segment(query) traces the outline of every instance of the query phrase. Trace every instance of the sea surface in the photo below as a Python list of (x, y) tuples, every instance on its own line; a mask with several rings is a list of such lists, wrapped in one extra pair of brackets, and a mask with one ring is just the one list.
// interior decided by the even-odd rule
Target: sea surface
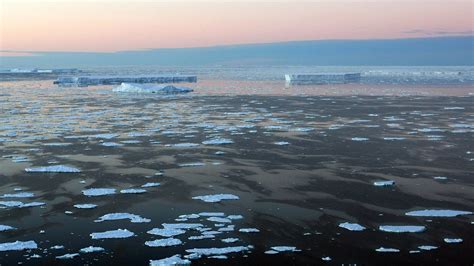
[[(474, 257), (474, 67), (213, 67), (178, 68), (123, 66), (83, 69), (85, 75), (119, 75), (168, 73), (197, 74), (198, 83), (182, 84), (195, 90), (191, 93), (179, 95), (112, 93), (113, 86), (57, 87), (52, 79), (38, 78), (0, 80), (0, 265), (147, 265), (163, 259), (195, 265), (347, 265), (473, 265)], [(289, 86), (285, 84), (283, 74), (290, 73), (337, 72), (364, 72), (359, 84)]]

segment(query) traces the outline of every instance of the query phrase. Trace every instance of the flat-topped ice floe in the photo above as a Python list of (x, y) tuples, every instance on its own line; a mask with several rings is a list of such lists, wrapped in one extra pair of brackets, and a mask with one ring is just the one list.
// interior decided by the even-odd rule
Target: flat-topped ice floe
[(249, 251), (251, 248), (251, 246), (235, 246), (233, 247), (213, 248), (199, 248), (187, 249), (186, 252), (201, 255), (207, 256), (214, 255), (220, 255), (232, 253), (236, 253), (245, 251)]
[(111, 195), (116, 193), (116, 189), (110, 188), (91, 188), (82, 191), (83, 195), (88, 196), (98, 196)]
[(473, 213), (469, 211), (449, 210), (428, 209), (424, 210), (411, 211), (406, 213), (407, 216), (430, 217), (454, 217), (462, 215), (469, 215), (473, 214)]
[(296, 85), (322, 84), (337, 84), (352, 83), (359, 82), (361, 78), (361, 73), (313, 73), (311, 74), (286, 74), (285, 79), (287, 84)]
[(81, 172), (81, 170), (77, 168), (63, 165), (55, 165), (53, 166), (36, 167), (30, 168), (25, 168), (25, 171), (33, 173), (38, 172), (60, 173), (77, 173)]
[(150, 241), (146, 241), (145, 244), (146, 246), (151, 247), (163, 247), (181, 245), (182, 243), (183, 242), (179, 239), (175, 238), (164, 238), (166, 239), (161, 239)]
[(96, 220), (94, 221), (97, 222), (109, 221), (118, 220), (128, 219), (133, 223), (147, 223), (151, 221), (150, 219), (144, 218), (138, 215), (127, 213), (109, 213), (111, 214), (106, 214), (100, 217)]
[(54, 81), (54, 84), (65, 85), (81, 86), (100, 85), (117, 85), (123, 83), (176, 83), (183, 82), (192, 83), (197, 82), (197, 76), (193, 75), (137, 75), (135, 76), (90, 76), (64, 77), (60, 77)]
[(180, 255), (176, 254), (174, 256), (158, 260), (150, 260), (150, 266), (160, 266), (179, 265), (190, 265), (191, 263), (191, 261), (186, 259), (182, 259)]
[(339, 224), (339, 227), (346, 229), (350, 231), (362, 231), (366, 229), (367, 228), (363, 226), (356, 223), (352, 223), (347, 222)]
[(38, 248), (36, 242), (34, 241), (16, 241), (14, 242), (0, 243), (0, 251), (16, 251), (28, 249), (34, 249)]
[(238, 196), (230, 194), (214, 194), (216, 195), (212, 195), (196, 196), (191, 199), (201, 200), (205, 202), (212, 203), (219, 202), (223, 200), (238, 200), (239, 198)]
[(158, 85), (130, 83), (122, 83), (121, 85), (113, 89), (114, 92), (133, 93), (150, 93), (167, 94), (171, 94), (186, 93), (194, 91), (190, 88), (184, 87), (179, 87), (172, 85)]
[(123, 238), (127, 238), (131, 237), (135, 235), (134, 233), (126, 229), (119, 229), (115, 230), (107, 231), (103, 232), (99, 232), (91, 233), (90, 235), (92, 239), (104, 239)]
[(406, 225), (402, 226), (390, 225), (381, 225), (383, 226), (379, 226), (379, 230), (384, 232), (403, 233), (413, 233), (422, 232), (426, 229), (425, 226), (418, 226)]

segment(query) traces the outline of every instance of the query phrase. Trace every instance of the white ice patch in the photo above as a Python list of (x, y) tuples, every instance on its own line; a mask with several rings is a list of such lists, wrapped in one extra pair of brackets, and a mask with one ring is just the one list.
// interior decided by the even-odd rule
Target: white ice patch
[(95, 204), (78, 204), (74, 205), (75, 208), (82, 209), (92, 209), (97, 207), (97, 205)]
[(0, 225), (0, 232), (12, 230), (15, 230), (16, 228), (11, 226), (5, 225)]
[(260, 232), (260, 230), (256, 228), (243, 228), (239, 229), (239, 232), (246, 233), (256, 233)]
[(55, 257), (58, 259), (73, 259), (75, 257), (81, 255), (78, 253), (67, 253), (69, 254), (65, 254), (61, 256), (60, 256)]
[(179, 164), (179, 166), (184, 167), (191, 167), (204, 166), (207, 164), (200, 162), (196, 162), (194, 163), (185, 163)]
[(221, 217), (225, 216), (225, 213), (221, 212), (202, 212), (198, 214), (199, 216), (212, 217)]
[(119, 136), (118, 134), (104, 133), (105, 134), (100, 134), (89, 136), (93, 138), (107, 139), (111, 139)]
[(212, 203), (219, 202), (222, 200), (238, 200), (239, 198), (238, 196), (230, 194), (213, 194), (215, 195), (210, 195), (198, 196), (191, 198), (194, 199), (201, 200), (205, 202)]
[(472, 212), (468, 211), (448, 210), (428, 209), (424, 210), (411, 211), (406, 213), (407, 216), (428, 217), (454, 217), (462, 215), (469, 215), (473, 214)]
[(77, 173), (81, 172), (81, 170), (77, 168), (63, 165), (56, 165), (54, 166), (35, 167), (33, 168), (25, 168), (25, 171), (28, 172), (34, 173), (35, 172), (40, 172), (59, 173)]
[(162, 226), (166, 229), (196, 229), (202, 227), (204, 227), (204, 225), (199, 223), (175, 223), (171, 224), (167, 223), (163, 223)]
[(366, 229), (367, 228), (363, 226), (356, 223), (352, 223), (347, 222), (339, 224), (339, 227), (346, 229), (350, 231), (362, 231)]
[(116, 189), (108, 188), (90, 188), (92, 189), (87, 189), (82, 191), (83, 195), (88, 196), (98, 196), (111, 195), (116, 193)]
[(351, 140), (354, 141), (368, 141), (369, 139), (368, 138), (360, 137), (352, 137)]
[(270, 248), (273, 250), (279, 252), (295, 252), (302, 251), (293, 246), (275, 246)]
[(42, 202), (36, 202), (24, 203), (20, 201), (0, 201), (0, 205), (2, 205), (6, 207), (12, 207), (22, 208), (33, 207), (42, 206), (46, 204)]
[(388, 180), (386, 181), (377, 181), (373, 182), (373, 185), (376, 186), (380, 187), (387, 186), (393, 186), (395, 183), (396, 182), (392, 180)]
[(8, 194), (4, 194), (4, 195), (0, 197), (3, 198), (25, 198), (34, 197), (34, 194), (33, 193), (25, 192), (19, 192), (21, 193)]
[(190, 265), (191, 263), (191, 261), (186, 259), (182, 259), (181, 256), (181, 255), (176, 254), (174, 256), (158, 260), (150, 260), (150, 266), (161, 266), (180, 265)]
[(237, 238), (227, 238), (220, 240), (225, 243), (233, 243), (239, 241), (239, 239)]
[(104, 142), (100, 145), (107, 147), (120, 147), (124, 145), (119, 143), (113, 142)]
[(250, 250), (251, 246), (237, 246), (233, 247), (213, 248), (199, 248), (187, 249), (186, 252), (201, 255), (207, 256), (214, 255), (221, 255), (246, 251)]
[(127, 238), (131, 237), (135, 235), (134, 233), (126, 229), (116, 229), (118, 230), (114, 230), (102, 232), (95, 232), (90, 234), (91, 238), (94, 239), (106, 239), (123, 238)]
[(424, 226), (415, 226), (407, 225), (403, 226), (387, 225), (382, 225), (378, 227), (380, 231), (398, 233), (416, 233), (425, 231), (426, 227)]
[(124, 189), (120, 191), (120, 193), (125, 194), (139, 194), (147, 192), (145, 189)]
[(146, 246), (153, 247), (163, 247), (181, 245), (182, 243), (183, 242), (179, 239), (173, 238), (164, 238), (166, 239), (161, 239), (150, 241), (146, 241), (145, 244)]
[(0, 251), (16, 251), (30, 249), (34, 249), (38, 248), (38, 247), (35, 241), (16, 241), (14, 242), (0, 243)]
[(96, 220), (94, 221), (97, 222), (109, 221), (118, 220), (128, 219), (133, 223), (147, 223), (151, 221), (150, 219), (144, 218), (138, 215), (127, 213), (109, 213), (111, 214), (106, 214), (100, 217)]
[(419, 249), (422, 250), (428, 251), (433, 250), (438, 248), (439, 247), (428, 245), (421, 245), (423, 246), (418, 246)]
[(444, 242), (447, 243), (462, 243), (463, 241), (463, 239), (459, 238), (444, 238)]
[(381, 252), (385, 253), (383, 252), (396, 253), (401, 251), (399, 249), (391, 248), (379, 247), (381, 248), (376, 249), (377, 252)]
[(150, 93), (169, 94), (186, 93), (194, 91), (190, 88), (184, 87), (179, 87), (172, 85), (139, 84), (135, 83), (122, 83), (121, 85), (113, 89), (113, 92), (137, 93)]
[(433, 179), (438, 180), (447, 180), (448, 178), (444, 176), (436, 176), (434, 177), (433, 178)]
[(282, 141), (278, 142), (274, 142), (275, 145), (283, 146), (284, 145), (289, 145), (290, 143), (285, 141)]
[(171, 237), (179, 235), (186, 233), (186, 231), (179, 229), (166, 229), (154, 228), (146, 232), (149, 234), (156, 235), (164, 237)]
[(156, 182), (151, 182), (147, 183), (141, 186), (143, 188), (156, 187), (161, 185), (160, 183)]
[(211, 222), (222, 223), (232, 223), (232, 221), (231, 220), (227, 218), (217, 217), (210, 217), (206, 219)]
[(101, 252), (105, 250), (105, 249), (101, 247), (89, 246), (90, 247), (86, 247), (79, 250), (80, 253), (88, 253)]
[(172, 144), (171, 146), (179, 148), (186, 148), (197, 147), (201, 144), (195, 143), (179, 143), (175, 144)]
[(222, 145), (235, 143), (232, 140), (223, 138), (215, 138), (213, 139), (207, 140), (202, 142), (203, 144), (208, 145)]

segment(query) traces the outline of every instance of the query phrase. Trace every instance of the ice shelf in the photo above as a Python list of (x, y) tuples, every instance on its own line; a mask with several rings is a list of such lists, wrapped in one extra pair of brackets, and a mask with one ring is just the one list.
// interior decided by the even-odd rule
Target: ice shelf
[(315, 73), (313, 74), (286, 74), (285, 79), (287, 84), (295, 85), (314, 84), (335, 84), (354, 83), (359, 82), (361, 78), (361, 73)]
[(104, 85), (118, 85), (122, 83), (174, 83), (185, 82), (192, 83), (197, 82), (197, 76), (191, 75), (138, 75), (136, 76), (95, 76), (61, 77), (54, 81), (54, 84), (76, 86)]

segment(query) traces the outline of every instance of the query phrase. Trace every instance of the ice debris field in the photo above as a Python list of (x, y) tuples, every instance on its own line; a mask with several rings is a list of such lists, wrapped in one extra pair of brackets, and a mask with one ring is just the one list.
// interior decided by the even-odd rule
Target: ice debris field
[[(15, 92), (5, 89), (0, 90), (0, 103), (4, 111), (0, 115), (0, 252), (5, 262), (37, 263), (49, 261), (69, 261), (77, 263), (116, 262), (156, 265), (186, 264), (225, 260), (231, 262), (293, 262), (304, 264), (315, 262), (360, 263), (357, 253), (376, 257), (429, 254), (441, 260), (456, 261), (456, 251), (465, 252), (473, 242), (473, 225), (474, 113), (471, 97), (438, 99), (383, 97), (221, 97), (202, 96), (154, 98), (112, 92), (108, 89), (77, 92), (72, 98), (68, 90), (52, 89), (32, 91), (28, 88), (17, 87)], [(132, 85), (135, 90), (158, 88)]]

